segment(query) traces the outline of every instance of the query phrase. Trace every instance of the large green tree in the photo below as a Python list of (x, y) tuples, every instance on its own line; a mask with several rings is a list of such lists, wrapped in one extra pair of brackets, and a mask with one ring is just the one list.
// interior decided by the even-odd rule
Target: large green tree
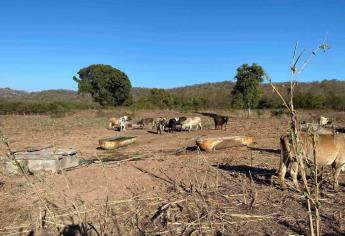
[(236, 81), (236, 85), (234, 87), (232, 91), (233, 98), (232, 103), (234, 107), (242, 108), (246, 108), (248, 112), (249, 117), (251, 113), (251, 108), (255, 108), (258, 104), (261, 93), (259, 86), (260, 83), (263, 82), (265, 75), (265, 71), (260, 65), (253, 63), (251, 66), (244, 64), (237, 69), (237, 73), (235, 77)]
[(91, 94), (92, 98), (97, 102), (103, 106), (108, 105), (127, 105), (131, 100), (131, 96), (130, 92), (131, 88), (131, 83), (126, 74), (123, 72), (109, 65), (98, 64), (94, 64), (84, 68), (80, 69), (78, 73), (79, 79), (75, 75), (72, 79), (78, 83), (78, 89), (80, 93), (87, 93)]

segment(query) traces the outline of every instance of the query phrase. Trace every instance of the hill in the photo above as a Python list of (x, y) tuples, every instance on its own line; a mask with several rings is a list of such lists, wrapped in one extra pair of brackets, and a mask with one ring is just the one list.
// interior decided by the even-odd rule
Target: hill
[(33, 101), (31, 102), (42, 101), (50, 102), (57, 101), (64, 101), (68, 102), (72, 101), (81, 102), (91, 102), (91, 97), (87, 95), (82, 95), (75, 91), (71, 90), (65, 90), (61, 89), (53, 90), (47, 90), (36, 92), (28, 92), (19, 90), (15, 90), (8, 88), (0, 88), (0, 99), (4, 101)]
[[(218, 108), (222, 109), (227, 108), (231, 108), (231, 103), (232, 99), (231, 92), (236, 83), (229, 81), (222, 82), (198, 84), (162, 90), (164, 91), (163, 96), (169, 97), (169, 104), (160, 108)], [(306, 83), (299, 83), (295, 92), (295, 98), (296, 107), (314, 109), (330, 108), (338, 110), (345, 110), (345, 81), (333, 80), (323, 80), (325, 81)], [(30, 92), (8, 89), (10, 88), (0, 88), (0, 100), (5, 101), (28, 101), (39, 102), (43, 101), (50, 102), (80, 102), (91, 103), (92, 99), (87, 95), (82, 95), (75, 91), (69, 90), (48, 90), (37, 92)], [(277, 108), (281, 106), (280, 101), (277, 96), (273, 91), (269, 84), (261, 84), (262, 96), (259, 107), (264, 108)], [(148, 108), (157, 106), (157, 104), (150, 104), (151, 88), (132, 88), (132, 92), (134, 104), (140, 104), (136, 107)], [(283, 83), (275, 83), (284, 96), (288, 95), (289, 82)]]

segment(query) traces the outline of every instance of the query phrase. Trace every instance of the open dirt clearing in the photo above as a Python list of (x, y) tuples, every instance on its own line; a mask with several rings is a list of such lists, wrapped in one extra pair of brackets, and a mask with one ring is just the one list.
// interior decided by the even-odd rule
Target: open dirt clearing
[[(92, 233), (101, 232), (116, 235), (190, 235), (194, 233), (209, 235), (274, 235), (309, 234), (303, 197), (291, 188), (285, 191), (280, 190), (275, 175), (279, 161), (279, 136), (284, 133), (287, 127), (287, 120), (283, 118), (271, 117), (268, 113), (248, 120), (235, 113), (230, 113), (230, 119), (227, 131), (214, 130), (212, 118), (193, 113), (163, 112), (138, 112), (132, 115), (134, 122), (144, 117), (200, 116), (206, 128), (200, 131), (153, 134), (150, 129), (129, 129), (123, 134), (138, 137), (135, 144), (112, 151), (97, 150), (99, 138), (122, 134), (106, 129), (108, 118), (123, 113), (107, 111), (78, 113), (63, 118), (52, 118), (45, 116), (0, 116), (0, 128), (9, 141), (12, 150), (22, 150), (31, 147), (40, 148), (52, 145), (58, 148), (71, 148), (80, 149), (82, 159), (90, 159), (108, 157), (131, 158), (131, 160), (109, 165), (98, 163), (57, 174), (40, 173), (29, 176), (37, 191), (35, 191), (22, 176), (0, 176), (0, 234), (9, 234), (21, 232), (24, 236), (32, 230), (47, 235), (60, 232), (69, 233), (77, 231)], [(322, 206), (321, 210), (322, 232), (334, 235), (345, 233), (345, 179), (343, 173), (339, 180), (341, 185), (338, 193), (333, 192), (329, 179), (322, 184)], [(201, 135), (212, 137), (235, 135), (246, 135), (253, 136), (255, 142), (248, 147), (240, 146), (219, 150), (213, 153), (200, 153), (196, 151), (188, 151), (176, 155), (176, 149), (195, 144), (194, 138)], [(3, 156), (6, 148), (2, 145), (0, 151)], [(309, 114), (304, 114), (303, 119), (311, 119)], [(37, 192), (45, 202), (39, 200)], [(341, 112), (333, 115), (340, 117)], [(288, 183), (292, 186), (289, 178)]]

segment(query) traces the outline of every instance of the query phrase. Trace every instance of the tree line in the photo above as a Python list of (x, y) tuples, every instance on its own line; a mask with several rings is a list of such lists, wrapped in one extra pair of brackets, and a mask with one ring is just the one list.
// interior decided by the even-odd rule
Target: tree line
[[(43, 99), (32, 101), (23, 100), (11, 101), (6, 100), (0, 101), (0, 114), (29, 114), (33, 113), (46, 114), (53, 114), (85, 109), (98, 109), (116, 106), (128, 106), (134, 109), (164, 109), (189, 110), (216, 109), (247, 109), (249, 115), (251, 109), (283, 109), (282, 105), (276, 95), (265, 81), (266, 73), (260, 65), (253, 63), (252, 65), (244, 64), (237, 68), (233, 81), (226, 81), (215, 83), (208, 83), (171, 89), (147, 88), (132, 88), (130, 80), (125, 73), (109, 65), (96, 64), (81, 69), (73, 79), (78, 85), (78, 92), (82, 95), (81, 99), (68, 94), (69, 99), (63, 100), (64, 91), (55, 92), (44, 94), (44, 98), (59, 97), (53, 100), (42, 102)], [(325, 80), (319, 82), (299, 83), (295, 90), (294, 103), (295, 107), (301, 109), (331, 109), (339, 111), (345, 111), (345, 81), (333, 80)], [(284, 97), (289, 97), (289, 83), (276, 83), (275, 86), (279, 87)], [(83, 95), (91, 95), (92, 101)]]

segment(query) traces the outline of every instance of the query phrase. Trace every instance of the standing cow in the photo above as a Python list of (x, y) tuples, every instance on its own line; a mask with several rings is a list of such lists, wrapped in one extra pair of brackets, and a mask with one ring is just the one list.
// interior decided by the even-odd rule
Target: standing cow
[(162, 134), (162, 130), (163, 132), (165, 129), (165, 127), (167, 124), (166, 118), (162, 117), (155, 119), (153, 123), (153, 127), (152, 128), (156, 130), (157, 134)]
[(151, 125), (149, 124), (153, 125), (154, 119), (152, 118), (144, 118), (142, 119), (138, 122), (137, 123), (140, 127), (144, 128), (146, 126)]
[(196, 129), (200, 129), (201, 131), (202, 127), (201, 118), (199, 117), (188, 117), (190, 118), (186, 118), (186, 120), (182, 122), (181, 121), (182, 130), (188, 130), (188, 131), (192, 130), (195, 125)]
[(219, 126), (222, 131), (223, 127), (224, 127), (225, 131), (227, 129), (227, 125), (229, 118), (230, 117), (225, 116), (221, 116), (217, 115), (212, 118), (214, 118), (215, 128), (215, 129), (219, 129)]
[(115, 117), (110, 119), (109, 122), (108, 129), (112, 129), (119, 128), (121, 132), (126, 130), (127, 121), (129, 120), (127, 116), (122, 116), (124, 117), (116, 118)]
[[(316, 146), (315, 150), (316, 156), (316, 164), (318, 165), (325, 166), (332, 165), (335, 171), (334, 174), (334, 189), (336, 190), (338, 187), (338, 179), (340, 171), (344, 169), (345, 159), (345, 136), (342, 134), (319, 134), (316, 140)], [(297, 178), (299, 166), (297, 161), (295, 152), (291, 144), (289, 135), (284, 135), (280, 137), (281, 155), (279, 171), (279, 177), (281, 186), (284, 190), (285, 186), (285, 175), (288, 168), (290, 165), (290, 173), (294, 184), (297, 190), (299, 189)], [(302, 142), (302, 151), (307, 159), (313, 162), (314, 160), (314, 153), (313, 138), (309, 134), (305, 132), (300, 132), (300, 138)]]

